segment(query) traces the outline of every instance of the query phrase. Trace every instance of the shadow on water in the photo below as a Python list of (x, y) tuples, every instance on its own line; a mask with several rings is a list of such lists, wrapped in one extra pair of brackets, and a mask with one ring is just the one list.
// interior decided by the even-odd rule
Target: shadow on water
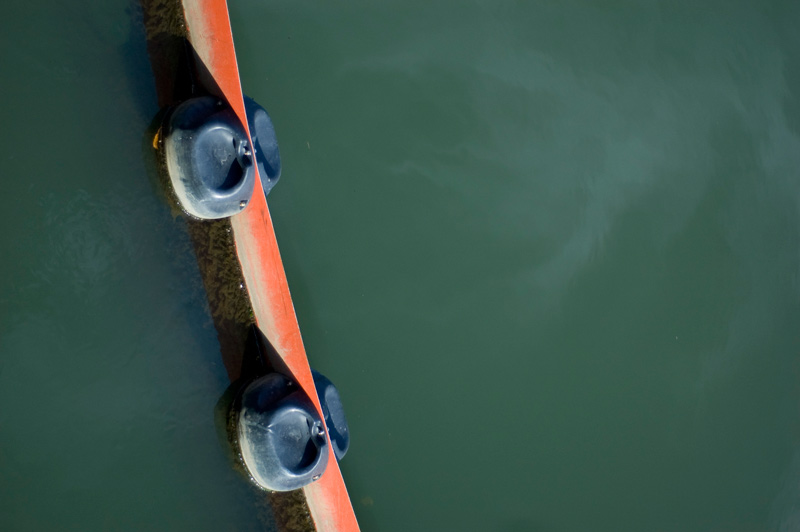
[[(197, 220), (183, 213), (169, 182), (160, 129), (171, 107), (189, 98), (222, 93), (209, 71), (199, 58), (188, 39), (180, 2), (173, 0), (142, 0), (142, 17), (160, 110), (144, 133), (142, 148), (151, 181), (164, 196), (176, 217), (183, 217), (195, 252), (211, 315), (216, 330), (223, 362), (231, 383), (216, 405), (214, 415), (218, 435), (224, 448), (228, 451), (233, 467), (248, 477), (238, 453), (238, 445), (232, 425), (235, 421), (231, 413), (238, 392), (253, 379), (275, 370), (292, 378), (291, 373), (270, 343), (256, 326), (240, 265), (237, 258), (230, 220)], [(255, 509), (267, 529), (295, 532), (315, 530), (302, 489), (289, 492), (265, 492)]]
[(183, 212), (170, 184), (160, 131), (162, 123), (168, 118), (171, 107), (187, 99), (221, 92), (206, 67), (200, 60), (187, 39), (179, 3), (160, 0), (144, 0), (144, 21), (147, 32), (148, 52), (151, 58), (160, 109), (144, 133), (142, 145), (151, 179), (172, 209), (173, 217), (182, 217), (193, 245), (207, 297), (209, 308), (217, 333), (223, 360), (230, 380), (237, 381), (243, 374), (244, 355), (248, 333), (254, 319), (240, 266), (237, 259), (231, 225), (229, 219), (211, 220), (198, 220)]
[[(211, 79), (209, 71), (198, 58), (187, 38), (179, 2), (160, 0), (142, 0), (143, 18), (160, 109), (145, 132), (142, 145), (151, 177), (171, 207), (175, 217), (183, 217), (194, 247), (208, 299), (209, 309), (217, 331), (224, 363), (231, 382), (241, 378), (244, 351), (249, 328), (254, 322), (240, 267), (236, 258), (232, 230), (229, 220), (198, 220), (183, 214), (169, 182), (163, 150), (163, 140), (159, 134), (162, 122), (168, 117), (170, 107), (189, 98), (220, 92), (217, 85), (206, 80)], [(203, 84), (197, 83), (196, 79), (203, 79)]]

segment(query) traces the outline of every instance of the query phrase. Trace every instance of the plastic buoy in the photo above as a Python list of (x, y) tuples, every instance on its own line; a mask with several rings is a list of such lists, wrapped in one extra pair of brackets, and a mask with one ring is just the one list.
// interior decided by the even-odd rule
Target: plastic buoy
[(200, 219), (215, 219), (228, 217), (238, 213), (246, 206), (252, 195), (255, 182), (254, 157), (244, 128), (234, 113), (223, 101), (211, 96), (204, 96), (185, 101), (176, 107), (169, 115), (165, 126), (164, 145), (167, 168), (173, 188), (182, 208), (189, 214)]
[(321, 417), (311, 401), (299, 386), (281, 374), (271, 373), (254, 381), (243, 390), (239, 409), (237, 433), (242, 459), (250, 474), (257, 484), (266, 489), (276, 491), (288, 491), (300, 488), (319, 478), (325, 470), (328, 460), (328, 443)]
[(337, 460), (341, 460), (349, 449), (350, 441), (349, 429), (338, 390), (328, 378), (313, 369), (312, 372), (313, 378), (322, 409), (322, 413), (327, 427), (330, 440), (334, 454)]
[(265, 109), (249, 97), (244, 96), (245, 108), (257, 166), (265, 195), (267, 195), (279, 180), (281, 172), (281, 163), (279, 149), (276, 134), (270, 118)]

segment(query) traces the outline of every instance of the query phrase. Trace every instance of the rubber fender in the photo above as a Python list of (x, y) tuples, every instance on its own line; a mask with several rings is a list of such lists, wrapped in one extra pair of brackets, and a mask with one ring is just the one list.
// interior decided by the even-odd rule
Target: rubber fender
[(237, 433), (242, 459), (252, 478), (260, 487), (274, 491), (288, 491), (300, 488), (319, 478), (327, 467), (329, 451), (327, 439), (321, 417), (310, 399), (298, 385), (282, 374), (272, 373), (257, 379), (247, 386), (242, 393), (240, 402), (237, 427)]
[(281, 173), (281, 164), (279, 148), (273, 124), (266, 110), (251, 98), (244, 96), (245, 108), (257, 166), (265, 196), (269, 193), (278, 181)]
[(328, 378), (313, 369), (312, 372), (313, 378), (322, 409), (322, 413), (327, 427), (332, 449), (337, 460), (341, 460), (348, 451), (350, 443), (350, 437), (348, 425), (338, 390)]
[(167, 168), (172, 186), (182, 209), (189, 214), (199, 219), (217, 219), (231, 216), (241, 211), (251, 199), (255, 183), (255, 170), (253, 154), (244, 128), (232, 109), (220, 99), (210, 96), (192, 98), (180, 104), (169, 113), (165, 126), (164, 145)]

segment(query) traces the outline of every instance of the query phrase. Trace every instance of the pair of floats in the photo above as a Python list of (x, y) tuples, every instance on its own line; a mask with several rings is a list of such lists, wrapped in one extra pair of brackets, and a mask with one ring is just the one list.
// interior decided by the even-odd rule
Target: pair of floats
[[(266, 110), (242, 93), (226, 0), (142, 0), (150, 54), (163, 113), (154, 144), (178, 204), (193, 220), (189, 223), (206, 224), (224, 221), (226, 232), (232, 234), (231, 261), (241, 281), (248, 319), (240, 312), (232, 319), (238, 330), (251, 328), (261, 351), (262, 370), (248, 373), (239, 367), (245, 354), (227, 368), (235, 387), (235, 397), (226, 405), (232, 444), (253, 481), (270, 492), (302, 491), (315, 530), (329, 532), (358, 532), (357, 522), (338, 464), (349, 446), (349, 434), (338, 392), (327, 378), (311, 370), (305, 352), (265, 197), (280, 178), (280, 157), (274, 129)], [(244, 346), (235, 339), (228, 342), (235, 351)], [(206, 252), (195, 244), (199, 262)], [(184, 90), (175, 89), (188, 77)]]

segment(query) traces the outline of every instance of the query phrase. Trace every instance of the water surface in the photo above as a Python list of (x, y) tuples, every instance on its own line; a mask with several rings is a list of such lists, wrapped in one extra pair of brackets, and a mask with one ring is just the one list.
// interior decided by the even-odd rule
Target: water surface
[[(800, 141), (800, 12), (793, 2), (445, 2), (327, 3), (237, 0), (230, 5), (245, 91), (269, 108), (281, 141), (284, 176), (269, 200), (311, 363), (339, 385), (354, 439), (342, 467), (363, 530), (786, 532), (800, 530), (800, 336)], [(268, 527), (268, 513), (228, 465), (213, 426), (213, 407), (228, 383), (183, 221), (169, 212), (149, 174), (150, 140), (144, 133), (158, 110), (136, 2), (81, 2), (67, 5), (13, 1), (1, 21), (2, 157), (0, 329), (0, 530), (248, 530)]]
[(269, 108), (281, 139), (284, 174), (270, 201), (310, 359), (339, 385), (349, 414), (354, 443), (342, 467), (364, 530), (629, 531), (800, 531), (799, 375), (800, 265), (800, 108), (800, 10), (791, 2), (356, 2), (324, 4), (292, 0), (230, 4), (245, 90)]
[(145, 132), (158, 110), (137, 2), (84, 2), (56, 5), (51, 2), (11, 2), (3, 15), (0, 79), (4, 101), (0, 108), (4, 130), (0, 147), (3, 182), (0, 249), (0, 472), (0, 531), (82, 530), (264, 530), (258, 515), (270, 519), (245, 482), (230, 467), (214, 428), (213, 408), (228, 384), (193, 253), (182, 219), (176, 219), (161, 198), (151, 173), (152, 148)]

